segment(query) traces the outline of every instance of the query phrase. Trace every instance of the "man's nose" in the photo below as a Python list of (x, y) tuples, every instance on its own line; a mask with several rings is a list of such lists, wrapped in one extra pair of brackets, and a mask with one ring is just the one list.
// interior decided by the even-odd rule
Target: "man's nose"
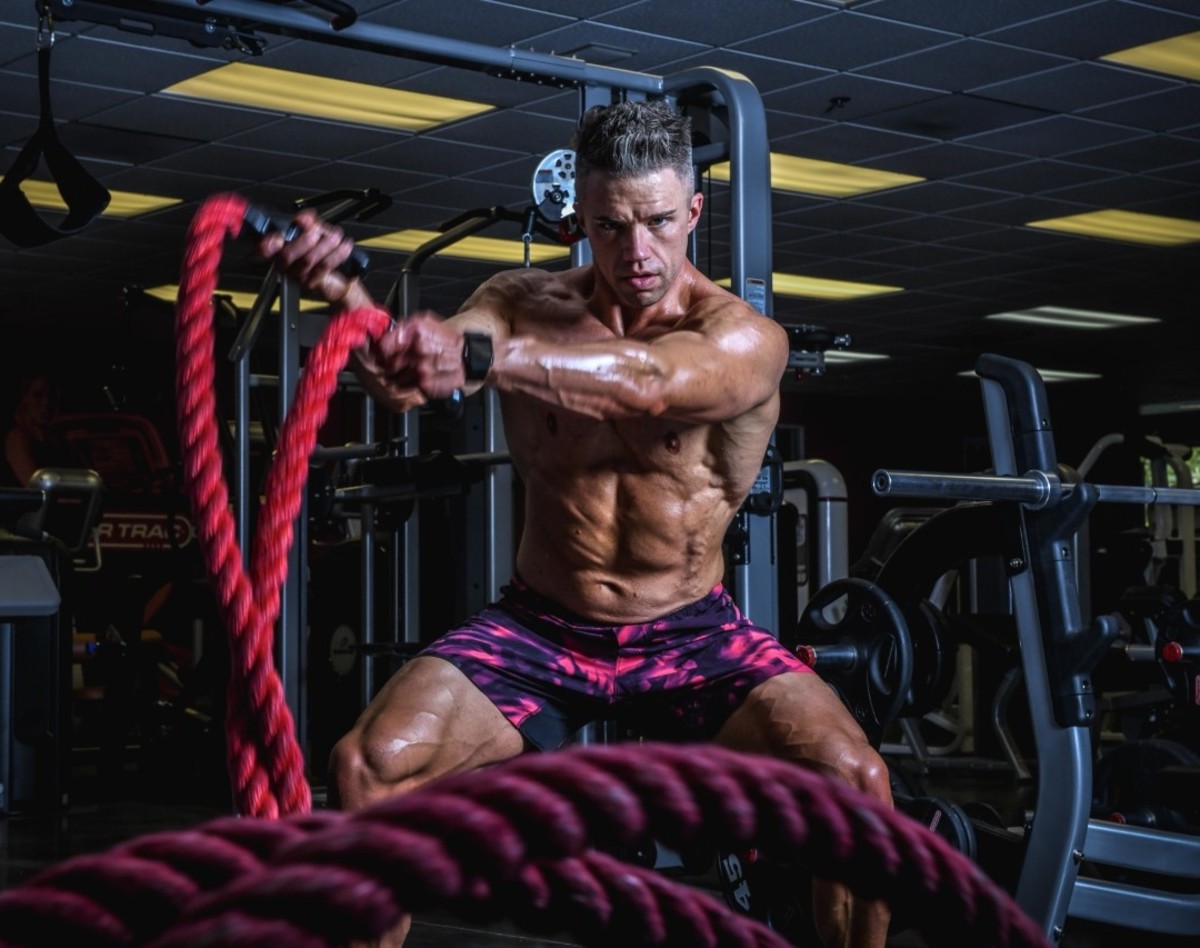
[(624, 251), (627, 259), (632, 260), (638, 260), (645, 259), (648, 253), (648, 233), (646, 228), (636, 225), (629, 228), (627, 232)]

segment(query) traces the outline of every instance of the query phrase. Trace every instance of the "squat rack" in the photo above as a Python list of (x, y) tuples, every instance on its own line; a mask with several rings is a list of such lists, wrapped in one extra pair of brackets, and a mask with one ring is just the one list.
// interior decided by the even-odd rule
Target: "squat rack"
[[(708, 110), (726, 139), (695, 149), (698, 164), (729, 159), (731, 290), (765, 316), (772, 316), (770, 160), (764, 108), (756, 88), (746, 76), (714, 67), (696, 67), (665, 76), (591, 64), (584, 60), (512, 47), (493, 47), (358, 20), (351, 6), (322, 0), (328, 16), (261, 0), (50, 0), (57, 20), (87, 20), (146, 35), (182, 38), (194, 44), (258, 54), (266, 44), (257, 36), (261, 32), (442, 65), (480, 70), (496, 77), (578, 88), (581, 111), (625, 98), (663, 97)], [(276, 661), (302, 748), (307, 745), (304, 575), (298, 550), (305, 540), (302, 510), (284, 590), (276, 639)], [(778, 579), (774, 565), (775, 514), (747, 517), (746, 546), (732, 568), (732, 591), (741, 609), (767, 628), (778, 627)], [(289, 411), (299, 371), (302, 332), (296, 287), (281, 281), (279, 408), (281, 418)], [(235, 503), (243, 537), (249, 517), (248, 477), (240, 478)], [(239, 424), (235, 435), (238, 472), (248, 470), (249, 436), (246, 424)], [(572, 248), (572, 263), (587, 262), (586, 242)], [(416, 444), (416, 417), (406, 420), (403, 434)]]

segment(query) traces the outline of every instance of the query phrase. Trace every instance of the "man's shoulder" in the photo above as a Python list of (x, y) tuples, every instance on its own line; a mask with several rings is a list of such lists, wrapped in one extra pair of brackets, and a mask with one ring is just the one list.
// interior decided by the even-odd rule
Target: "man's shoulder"
[(588, 266), (553, 271), (532, 267), (523, 267), (500, 271), (489, 278), (482, 286), (501, 290), (519, 289), (524, 291), (559, 287), (576, 287), (584, 285), (590, 277), (592, 267)]

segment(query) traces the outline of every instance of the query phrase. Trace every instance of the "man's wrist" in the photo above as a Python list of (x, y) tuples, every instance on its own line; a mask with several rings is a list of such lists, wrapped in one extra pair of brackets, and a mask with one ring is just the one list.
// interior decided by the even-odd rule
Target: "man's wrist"
[(469, 382), (485, 380), (493, 362), (493, 349), (491, 336), (482, 333), (466, 332), (464, 336), (463, 359), (465, 379)]

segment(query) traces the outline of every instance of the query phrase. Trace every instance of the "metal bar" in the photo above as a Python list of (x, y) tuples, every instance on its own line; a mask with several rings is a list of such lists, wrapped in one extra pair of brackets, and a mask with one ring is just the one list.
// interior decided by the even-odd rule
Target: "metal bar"
[(339, 30), (325, 17), (294, 7), (251, 0), (211, 0), (201, 6), (193, 0), (108, 0), (107, 6), (207, 23), (227, 19), (245, 22), (246, 28), (375, 52), (397, 54), (425, 62), (487, 71), (502, 77), (525, 79), (540, 77), (565, 86), (594, 83), (653, 93), (662, 92), (662, 77), (588, 63), (583, 60), (511, 47), (494, 47), (360, 21)]
[[(490, 464), (484, 482), (484, 496), (488, 553), (485, 580), (485, 596), (490, 602), (499, 599), (501, 586), (510, 581), (514, 571), (513, 540), (514, 534), (513, 487), (513, 475), (500, 406), (498, 393), (489, 387), (482, 394), (485, 401), (484, 444), (487, 460), (480, 458), (470, 460)], [(460, 461), (470, 463), (467, 457), (459, 457)]]
[(233, 467), (235, 508), (237, 525), (237, 538), (244, 570), (249, 568), (252, 505), (250, 493), (250, 414), (249, 407), (251, 380), (249, 365), (249, 353), (245, 352), (237, 360), (234, 372), (234, 462)]
[[(372, 645), (376, 640), (376, 609), (375, 588), (377, 581), (377, 569), (375, 511), (374, 505), (369, 503), (363, 506), (360, 512), (361, 535), (360, 540), (360, 594), (361, 598), (359, 643), (364, 646)], [(365, 707), (373, 697), (373, 681), (375, 665), (375, 654), (370, 648), (364, 648), (360, 650), (359, 685), (360, 707)], [(376, 435), (376, 410), (374, 398), (364, 393), (361, 408), (361, 438), (368, 444), (374, 440)]]
[(1049, 478), (1004, 476), (998, 475), (960, 475), (924, 472), (877, 470), (872, 477), (872, 486), (875, 493), (882, 496), (888, 495), (973, 500), (1011, 501), (1043, 507), (1054, 495), (1055, 489)]
[[(1124, 927), (1135, 926), (1138, 931), (1194, 936), (1200, 929), (1200, 895), (1168, 892), (1122, 883), (1100, 881), (1090, 878), (1081, 878), (1076, 881), (1070, 902), (1070, 916)], [(1135, 939), (1140, 943), (1149, 943), (1142, 939)]]
[[(1057, 478), (1040, 471), (1034, 471), (1022, 476), (971, 474), (965, 475), (927, 472), (893, 471), (880, 469), (871, 478), (875, 494), (884, 495), (1023, 503), (1035, 509), (1047, 506), (1071, 494), (1076, 488), (1074, 484), (1058, 482)], [(1112, 485), (1094, 485), (1100, 502), (1142, 504), (1171, 504), (1187, 506), (1200, 506), (1200, 489)]]
[[(294, 720), (297, 740), (301, 749), (307, 749), (308, 736), (304, 640), (307, 575), (307, 498), (302, 498), (301, 507), (295, 522), (293, 538), (288, 554), (287, 572), (281, 589), (279, 618), (276, 629), (275, 656), (287, 703)], [(300, 343), (298, 329), (299, 289), (291, 280), (283, 280), (280, 285), (279, 372), (279, 419), (286, 419), (290, 410), (300, 371)]]
[(1085, 858), (1091, 862), (1143, 870), (1151, 873), (1200, 879), (1200, 839), (1193, 835), (1119, 824), (1092, 819), (1088, 824), (1085, 846)]
[(1089, 732), (1083, 727), (1059, 727), (1051, 711), (1053, 704), (1052, 685), (1043, 648), (1043, 634), (1032, 570), (1027, 568), (1009, 578), (1018, 635), (1021, 662), (1038, 760), (1044, 764), (1037, 769), (1037, 802), (1015, 897), (1022, 909), (1041, 926), (1050, 939), (1056, 942), (1064, 924), (1073, 885), (1077, 876), (1091, 800), (1091, 749)]

